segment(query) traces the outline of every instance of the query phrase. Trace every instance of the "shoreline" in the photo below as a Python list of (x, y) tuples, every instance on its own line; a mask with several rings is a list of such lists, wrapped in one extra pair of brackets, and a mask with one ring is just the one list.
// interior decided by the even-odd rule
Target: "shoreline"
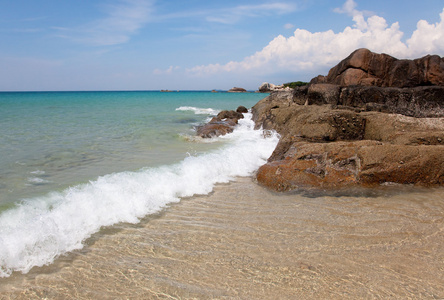
[(136, 225), (122, 224), (103, 230), (88, 241), (88, 247), (58, 259), (56, 264), (34, 270), (25, 275), (17, 274), (3, 281), (0, 298), (24, 299), (33, 297), (90, 299), (96, 295), (111, 298), (146, 298), (165, 297), (210, 299), (215, 298), (249, 299), (254, 298), (279, 299), (310, 298), (326, 299), (387, 298), (397, 299), (414, 298), (444, 298), (444, 278), (440, 276), (444, 263), (441, 250), (444, 245), (444, 239), (440, 234), (444, 229), (442, 216), (444, 189), (404, 190), (377, 193), (370, 197), (357, 195), (353, 196), (303, 195), (271, 192), (256, 184), (252, 177), (241, 177), (227, 184), (218, 184), (211, 194), (186, 198), (153, 216), (149, 216)]

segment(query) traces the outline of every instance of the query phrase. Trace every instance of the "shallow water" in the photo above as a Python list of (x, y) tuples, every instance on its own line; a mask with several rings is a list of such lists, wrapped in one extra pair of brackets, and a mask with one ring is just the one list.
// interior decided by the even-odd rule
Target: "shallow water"
[(444, 189), (384, 188), (373, 190), (358, 190), (334, 196), (324, 193), (275, 194), (264, 189), (247, 177), (228, 184), (218, 185), (213, 193), (184, 199), (159, 213), (145, 218), (138, 225), (124, 224), (104, 229), (89, 239), (85, 248), (60, 258), (53, 265), (33, 269), (26, 275), (16, 273), (9, 278), (0, 279), (0, 299), (49, 298), (54, 299), (263, 299), (444, 299)]
[(241, 104), (249, 108), (264, 96), (260, 94), (250, 93), (243, 94), (200, 92), (184, 92), (164, 93), (152, 91), (132, 91), (122, 92), (0, 92), (0, 211), (23, 199), (40, 196), (93, 180), (100, 176), (116, 172), (135, 171), (145, 167), (152, 167), (179, 162), (190, 154), (195, 155), (220, 146), (216, 144), (194, 143), (186, 141), (186, 136), (195, 134), (192, 130), (194, 126), (204, 122), (206, 118), (222, 109), (234, 109)]
[(0, 93), (0, 277), (9, 277), (13, 271), (28, 272), (32, 267), (50, 264), (59, 256), (76, 249), (81, 249), (85, 240), (102, 228), (125, 222), (138, 223), (141, 218), (157, 212), (171, 203), (179, 202), (182, 197), (210, 193), (215, 183), (227, 182), (234, 177), (249, 175), (264, 162), (273, 150), (277, 142), (277, 136), (273, 134), (265, 136), (262, 132), (253, 130), (254, 125), (248, 112), (239, 123), (235, 132), (219, 138), (202, 140), (195, 137), (194, 127), (222, 109), (234, 108), (241, 104), (251, 107), (261, 95), (250, 93), (242, 94), (199, 92), (162, 93), (158, 92), (32, 92), (28, 93)]

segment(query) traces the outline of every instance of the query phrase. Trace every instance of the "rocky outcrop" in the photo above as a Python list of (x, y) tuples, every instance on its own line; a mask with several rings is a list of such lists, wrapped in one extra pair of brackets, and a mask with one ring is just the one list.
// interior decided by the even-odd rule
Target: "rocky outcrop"
[[(377, 111), (389, 113), (396, 113), (416, 117), (439, 117), (444, 116), (444, 86), (420, 86), (412, 88), (380, 87), (374, 86), (342, 86), (324, 83), (322, 84), (311, 84), (307, 86), (294, 89), (291, 96), (284, 96), (291, 98), (294, 103), (301, 105), (310, 105), (314, 104), (319, 105), (329, 104), (339, 107), (351, 108), (361, 111)], [(272, 97), (283, 97), (281, 95)]]
[(262, 185), (277, 191), (285, 191), (292, 190), (302, 187), (332, 188), (341, 188), (359, 185), (366, 186), (372, 186), (390, 183), (426, 185), (444, 184), (444, 160), (442, 156), (444, 145), (438, 146), (425, 146), (401, 145), (368, 140), (348, 142), (312, 143), (301, 141), (292, 143), (281, 159), (271, 161), (260, 168), (257, 174), (257, 179)]
[(275, 85), (271, 83), (264, 82), (259, 88), (258, 91), (262, 93), (267, 93), (275, 91), (288, 91), (292, 90), (288, 87), (283, 86), (285, 85)]
[(227, 91), (228, 92), (246, 92), (248, 91), (243, 88), (239, 87), (234, 87)]
[[(430, 84), (442, 84), (441, 74), (444, 69), (440, 62), (441, 58), (433, 56), (411, 61), (399, 60), (384, 54), (376, 54), (364, 49), (356, 51), (330, 71), (328, 76), (314, 78), (310, 85), (298, 88), (291, 92), (274, 92), (253, 107), (253, 119), (258, 127), (276, 130), (281, 136), (280, 142), (266, 164), (257, 171), (257, 179), (260, 184), (277, 191), (287, 191), (302, 187), (337, 188), (360, 185), (369, 186), (392, 183), (426, 185), (444, 185), (444, 86)], [(405, 64), (410, 66), (406, 69), (413, 70), (412, 75), (395, 75), (400, 68), (405, 70)], [(346, 70), (356, 70), (369, 74), (352, 78), (346, 77), (354, 72)]]
[(398, 88), (435, 85), (444, 85), (444, 59), (436, 55), (430, 55), (417, 59), (412, 60), (404, 59), (400, 60), (386, 54), (380, 54), (374, 53), (366, 49), (358, 49), (330, 70), (327, 76), (319, 76), (314, 79), (312, 83), (329, 83), (344, 86), (357, 85), (387, 87), (400, 87)]
[(249, 111), (243, 106), (239, 106), (236, 111), (230, 110), (231, 111), (226, 110), (222, 111), (215, 117), (209, 122), (203, 125), (196, 128), (197, 135), (203, 138), (210, 138), (220, 136), (229, 133), (233, 132), (234, 128), (238, 122), (238, 120), (244, 118), (243, 114)]

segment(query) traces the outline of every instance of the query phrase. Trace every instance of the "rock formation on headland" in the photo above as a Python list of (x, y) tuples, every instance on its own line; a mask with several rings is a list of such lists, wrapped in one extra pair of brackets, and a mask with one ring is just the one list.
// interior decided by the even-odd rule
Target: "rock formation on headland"
[(239, 87), (234, 87), (227, 91), (228, 92), (246, 92), (248, 91), (243, 88)]
[[(413, 60), (400, 60), (385, 54), (377, 54), (365, 49), (358, 49), (332, 69), (327, 76), (319, 76), (311, 80), (310, 84), (289, 90), (272, 91), (269, 96), (258, 102), (252, 109), (256, 127), (277, 131), (281, 136), (279, 143), (266, 164), (257, 171), (257, 179), (260, 184), (276, 191), (288, 191), (303, 187), (313, 187), (325, 189), (357, 186), (372, 186), (384, 184), (444, 185), (444, 58), (435, 55)], [(231, 132), (244, 111), (223, 111), (207, 124), (196, 130), (201, 137), (211, 137)]]
[(262, 93), (267, 93), (275, 91), (284, 91), (284, 90), (288, 91), (292, 90), (288, 87), (283, 86), (285, 85), (276, 85), (266, 82), (265, 82), (259, 87), (258, 91)]
[(274, 92), (253, 107), (253, 117), (257, 127), (276, 130), (281, 136), (280, 142), (266, 164), (258, 170), (257, 179), (260, 184), (277, 191), (286, 191), (303, 187), (336, 188), (356, 185), (371, 186), (388, 183), (429, 185), (444, 184), (444, 59), (437, 56), (428, 56), (413, 60), (399, 60), (388, 55), (373, 53), (366, 49), (358, 49), (331, 70), (327, 76), (319, 76), (313, 79), (309, 85), (285, 92)]

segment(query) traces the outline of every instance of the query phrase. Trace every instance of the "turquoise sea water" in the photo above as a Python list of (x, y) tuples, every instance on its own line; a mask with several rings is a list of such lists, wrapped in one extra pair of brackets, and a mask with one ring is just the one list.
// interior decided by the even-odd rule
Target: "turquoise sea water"
[(235, 176), (248, 175), (268, 157), (277, 142), (277, 138), (254, 134), (248, 113), (236, 132), (227, 137), (208, 141), (195, 139), (194, 128), (222, 109), (235, 109), (239, 104), (249, 108), (262, 98), (264, 94), (246, 93), (174, 92), (135, 91), (127, 92), (0, 92), (0, 276), (8, 276), (14, 270), (26, 272), (33, 266), (47, 264), (59, 255), (71, 250), (81, 248), (83, 240), (104, 226), (108, 226), (120, 222), (137, 222), (138, 218), (157, 211), (169, 203), (179, 201), (181, 197), (210, 192), (215, 183), (224, 182)]

